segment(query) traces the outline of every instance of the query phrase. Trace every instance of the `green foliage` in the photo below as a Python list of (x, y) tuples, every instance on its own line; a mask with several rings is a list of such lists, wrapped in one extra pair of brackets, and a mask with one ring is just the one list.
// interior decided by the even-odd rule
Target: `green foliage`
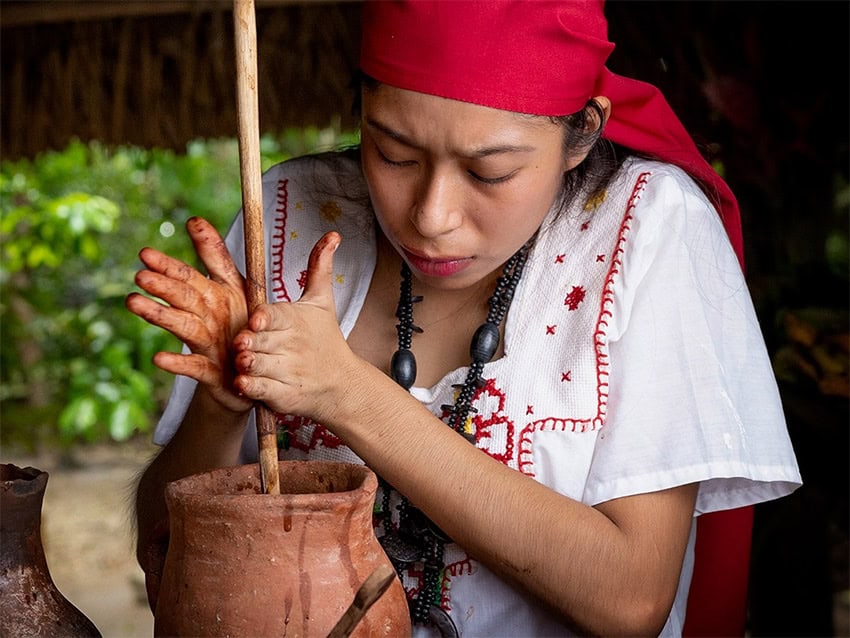
[[(21, 442), (40, 434), (48, 443), (126, 439), (136, 433), (150, 430), (165, 402), (173, 378), (151, 365), (151, 356), (159, 350), (179, 350), (180, 344), (169, 334), (145, 323), (124, 309), (124, 296), (135, 288), (133, 278), (140, 265), (137, 252), (147, 244), (190, 263), (196, 263), (191, 244), (182, 229), (189, 216), (202, 215), (224, 233), (241, 204), (238, 147), (234, 139), (191, 142), (184, 153), (135, 147), (107, 148), (97, 143), (73, 143), (62, 151), (45, 153), (30, 161), (3, 162), (0, 166), (0, 345), (0, 403), (3, 440)], [(288, 131), (279, 138), (264, 137), (261, 142), (264, 169), (293, 155), (357, 142), (355, 137), (328, 130)], [(33, 416), (50, 419), (49, 423), (33, 423)]]

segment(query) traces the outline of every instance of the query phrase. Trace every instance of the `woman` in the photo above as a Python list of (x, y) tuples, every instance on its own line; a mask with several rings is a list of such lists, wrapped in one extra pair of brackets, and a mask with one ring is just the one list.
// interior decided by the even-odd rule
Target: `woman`
[(379, 534), (406, 587), (417, 632), (456, 631), (467, 636), (681, 634), (692, 567), (696, 515), (784, 496), (800, 484), (770, 366), (742, 275), (740, 225), (735, 198), (698, 152), (656, 89), (609, 73), (603, 65), (611, 49), (600, 2), (374, 2), (364, 5), (360, 152), (303, 158), (274, 167), (263, 177), (270, 289), (276, 301), (247, 316), (243, 279), (241, 222), (234, 224), (225, 244), (209, 224), (195, 217), (187, 227), (209, 277), (147, 247), (137, 285), (169, 305), (133, 293), (127, 299), (129, 310), (178, 336), (188, 346), (183, 354), (158, 353), (154, 362), (179, 378), (154, 440), (165, 447), (140, 480), (138, 498), (140, 561), (166, 519), (163, 489), (168, 480), (253, 459), (250, 406), (261, 400), (278, 414), (284, 435), (283, 457), (366, 462), (383, 480)]

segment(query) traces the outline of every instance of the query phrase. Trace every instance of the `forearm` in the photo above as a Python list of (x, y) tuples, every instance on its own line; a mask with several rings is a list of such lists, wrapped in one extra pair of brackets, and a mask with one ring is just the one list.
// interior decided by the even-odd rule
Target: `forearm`
[[(345, 394), (365, 398), (351, 402), (334, 425), (340, 435), (372, 468), (416, 504), (472, 556), (524, 590), (530, 592), (583, 632), (611, 635), (621, 633), (636, 634), (660, 630), (675, 594), (696, 489), (630, 498), (645, 499), (640, 508), (608, 503), (599, 510), (565, 497), (497, 461), (470, 445), (377, 370), (352, 377), (372, 387), (371, 393), (350, 390)], [(652, 538), (662, 524), (677, 530), (675, 543), (667, 538)], [(636, 510), (644, 510), (638, 525), (632, 517)], [(658, 527), (651, 520), (655, 514), (660, 518)], [(380, 396), (382, 401), (371, 401), (368, 396)]]

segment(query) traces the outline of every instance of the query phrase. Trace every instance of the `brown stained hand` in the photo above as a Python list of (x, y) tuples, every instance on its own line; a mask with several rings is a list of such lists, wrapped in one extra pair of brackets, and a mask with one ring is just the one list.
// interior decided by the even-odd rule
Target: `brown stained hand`
[(320, 239), (314, 247), (308, 263), (307, 282), (301, 299), (293, 303), (279, 303), (259, 306), (251, 316), (247, 328), (239, 333), (235, 340), (237, 377), (234, 386), (246, 396), (264, 402), (273, 410), (321, 419), (327, 417), (335, 407), (348, 377), (346, 371), (356, 358), (344, 340), (336, 319), (333, 292), (333, 255), (340, 242), (340, 235), (330, 231)]
[(244, 279), (236, 267), (221, 236), (210, 223), (198, 216), (188, 220), (186, 227), (195, 249), (209, 276), (180, 261), (151, 248), (141, 249), (140, 258), (146, 268), (137, 273), (135, 282), (143, 291), (165, 303), (138, 293), (128, 294), (125, 303), (127, 309), (151, 324), (167, 330), (188, 346), (192, 354), (160, 352), (154, 356), (153, 363), (165, 371), (190, 377), (205, 385), (214, 400), (227, 409), (238, 413), (249, 410), (253, 402), (236, 394), (233, 388), (233, 337), (247, 323), (247, 308)]

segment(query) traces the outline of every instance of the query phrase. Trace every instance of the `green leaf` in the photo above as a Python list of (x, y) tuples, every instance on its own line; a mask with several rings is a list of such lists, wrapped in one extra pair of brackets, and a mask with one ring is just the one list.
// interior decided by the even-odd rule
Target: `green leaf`
[(97, 403), (90, 397), (83, 396), (75, 398), (60, 415), (59, 420), (59, 426), (61, 431), (68, 435), (72, 435), (86, 432), (94, 428), (97, 422)]
[(130, 438), (134, 431), (133, 412), (133, 405), (128, 401), (121, 401), (112, 410), (109, 417), (109, 432), (112, 439), (118, 441), (124, 441)]

